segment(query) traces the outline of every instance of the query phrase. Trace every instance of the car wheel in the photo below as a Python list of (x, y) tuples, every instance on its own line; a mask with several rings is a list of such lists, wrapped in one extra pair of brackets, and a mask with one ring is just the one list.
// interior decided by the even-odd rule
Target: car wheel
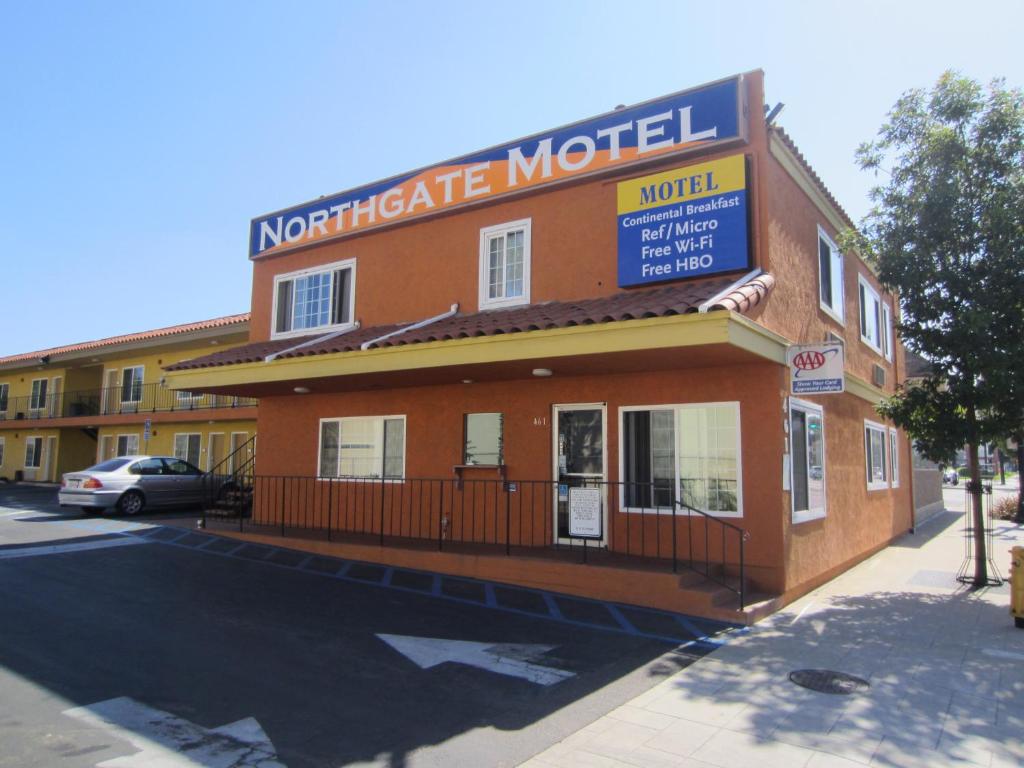
[(145, 506), (145, 502), (142, 494), (137, 491), (128, 491), (120, 497), (117, 503), (117, 508), (120, 514), (131, 516), (139, 514)]

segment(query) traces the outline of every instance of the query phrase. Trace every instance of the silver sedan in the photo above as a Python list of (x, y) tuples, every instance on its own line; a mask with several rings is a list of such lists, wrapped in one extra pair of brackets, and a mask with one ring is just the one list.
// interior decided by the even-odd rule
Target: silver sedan
[(208, 494), (216, 496), (228, 490), (230, 478), (210, 475), (177, 457), (135, 455), (113, 458), (81, 471), (64, 474), (58, 496), (60, 506), (74, 506), (89, 512), (115, 507), (122, 515), (137, 515), (146, 508), (158, 508), (174, 506), (199, 506)]

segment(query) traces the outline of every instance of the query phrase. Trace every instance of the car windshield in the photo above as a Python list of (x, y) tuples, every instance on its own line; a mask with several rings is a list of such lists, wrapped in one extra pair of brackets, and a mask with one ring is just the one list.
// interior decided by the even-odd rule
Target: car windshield
[(88, 468), (83, 471), (108, 472), (113, 472), (123, 467), (129, 463), (129, 459), (119, 458), (110, 459)]

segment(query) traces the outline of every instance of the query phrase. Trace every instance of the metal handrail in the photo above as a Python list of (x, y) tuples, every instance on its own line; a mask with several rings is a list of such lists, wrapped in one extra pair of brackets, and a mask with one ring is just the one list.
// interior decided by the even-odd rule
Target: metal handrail
[(38, 420), (90, 416), (102, 416), (140, 413), (175, 412), (256, 406), (258, 402), (256, 398), (193, 393), (168, 389), (156, 383), (134, 386), (119, 386), (51, 393), (39, 398), (28, 396), (8, 397), (5, 402), (0, 402), (0, 420)]
[(437, 477), (334, 477), (251, 473), (239, 479), (249, 505), (244, 516), (226, 504), (204, 510), (203, 523), (230, 518), (240, 531), (251, 530), (271, 535), (371, 541), (380, 546), (458, 548), (476, 552), (508, 555), (546, 552), (576, 558), (579, 563), (643, 561), (645, 567), (677, 571), (681, 565), (736, 596), (741, 610), (746, 606), (745, 542), (749, 537), (742, 527), (671, 498), (671, 491), (653, 496), (644, 489), (652, 484), (588, 480), (587, 487), (604, 489), (602, 506), (607, 510), (608, 529), (597, 542), (569, 532), (567, 502), (558, 481)]

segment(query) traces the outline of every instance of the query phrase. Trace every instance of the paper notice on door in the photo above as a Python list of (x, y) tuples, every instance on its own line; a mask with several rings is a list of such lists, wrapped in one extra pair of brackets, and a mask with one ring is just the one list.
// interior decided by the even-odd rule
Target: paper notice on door
[(569, 488), (569, 530), (571, 538), (602, 539), (602, 489), (590, 488)]

